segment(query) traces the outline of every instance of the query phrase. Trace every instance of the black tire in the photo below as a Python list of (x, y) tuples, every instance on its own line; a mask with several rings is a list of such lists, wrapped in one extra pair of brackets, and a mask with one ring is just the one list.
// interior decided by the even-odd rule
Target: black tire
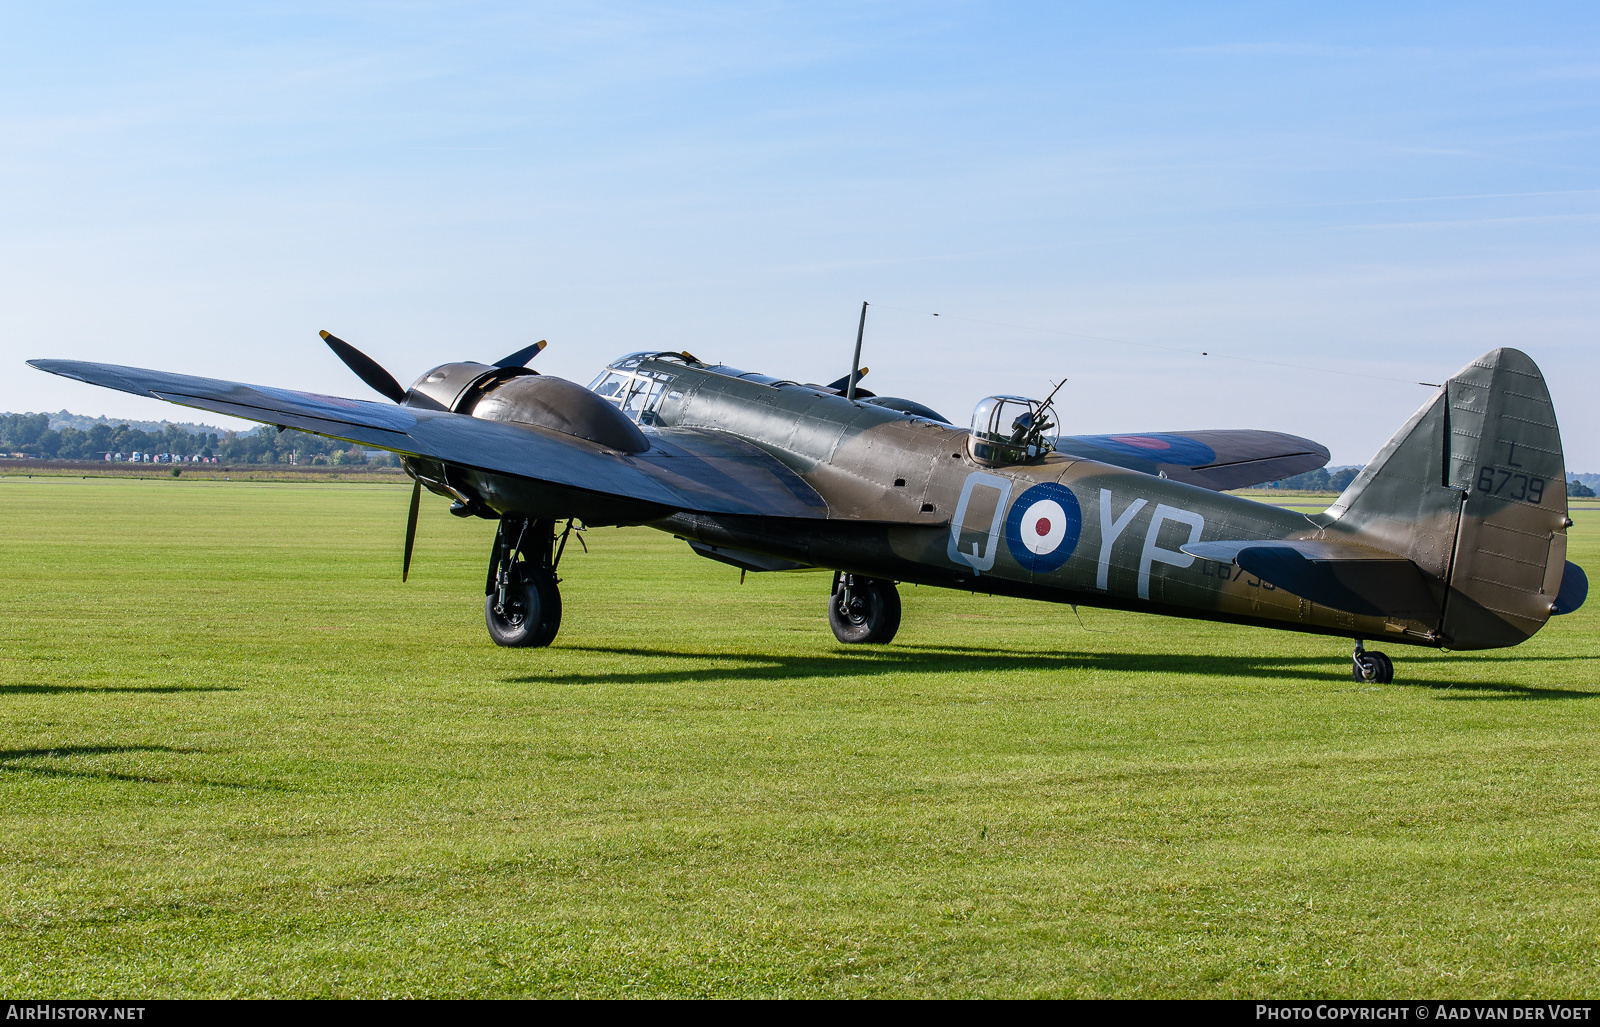
[(1392, 684), (1394, 672), (1392, 661), (1384, 653), (1377, 651), (1365, 651), (1353, 660), (1352, 669), (1352, 678), (1358, 682), (1381, 684)]
[(894, 638), (900, 624), (902, 607), (894, 582), (855, 576), (849, 588), (851, 599), (848, 610), (843, 603), (845, 575), (836, 577), (835, 588), (829, 602), (829, 624), (837, 640), (847, 644), (887, 644)]
[(541, 647), (550, 645), (559, 631), (561, 616), (561, 602), (559, 590), (552, 576), (540, 573), (529, 580), (515, 583), (508, 589), (506, 608), (500, 612), (495, 609), (496, 596), (491, 594), (485, 598), (485, 618), (489, 634), (497, 645), (505, 647)]

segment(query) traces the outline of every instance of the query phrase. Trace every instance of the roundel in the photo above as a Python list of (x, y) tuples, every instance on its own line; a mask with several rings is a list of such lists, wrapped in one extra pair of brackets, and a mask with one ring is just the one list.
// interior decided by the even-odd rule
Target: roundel
[(1081, 507), (1071, 490), (1057, 483), (1042, 483), (1026, 490), (1012, 504), (1007, 520), (1005, 536), (1009, 550), (1020, 565), (1035, 573), (1050, 573), (1065, 564), (1078, 545), (1082, 524)]
[(1105, 435), (1079, 437), (1084, 441), (1122, 456), (1131, 457), (1180, 466), (1197, 467), (1215, 462), (1218, 456), (1213, 449), (1196, 439), (1173, 433), (1157, 433), (1145, 435)]

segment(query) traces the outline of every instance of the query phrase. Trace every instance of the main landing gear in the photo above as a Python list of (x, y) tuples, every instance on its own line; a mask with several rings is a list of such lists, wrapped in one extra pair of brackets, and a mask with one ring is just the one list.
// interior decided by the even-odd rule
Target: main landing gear
[(870, 643), (886, 644), (894, 638), (901, 620), (901, 604), (895, 584), (891, 581), (835, 572), (829, 608), (829, 623), (837, 639), (846, 644)]
[(561, 618), (561, 599), (555, 570), (572, 524), (560, 536), (560, 548), (556, 547), (555, 522), (507, 517), (501, 519), (491, 558), (486, 585), (485, 617), (489, 634), (497, 645), (508, 647), (547, 647), (557, 635)]
[(1380, 684), (1392, 684), (1394, 673), (1392, 661), (1382, 652), (1365, 650), (1363, 641), (1358, 639), (1355, 644), (1353, 655), (1352, 676), (1355, 681)]

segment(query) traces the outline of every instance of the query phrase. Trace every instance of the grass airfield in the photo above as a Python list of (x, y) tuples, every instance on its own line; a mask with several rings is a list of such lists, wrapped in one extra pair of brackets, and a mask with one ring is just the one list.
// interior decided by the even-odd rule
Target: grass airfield
[[(398, 578), (408, 487), (383, 484), (315, 484), (6, 477), (0, 480), (0, 604), (0, 992), (31, 996), (1146, 996), (1583, 996), (1600, 983), (1600, 598), (1514, 650), (1453, 654), (1391, 646), (1399, 684), (1356, 684), (1341, 640), (1048, 605), (909, 587), (898, 641), (876, 650), (839, 646), (826, 626), (824, 574), (751, 575), (693, 556), (683, 543), (646, 529), (594, 530), (563, 559), (563, 631), (551, 650), (499, 651), (482, 628), (482, 586), (492, 524), (448, 517), (443, 501), (425, 502), (410, 584)], [(1600, 571), (1600, 510), (1574, 511), (1572, 559)]]

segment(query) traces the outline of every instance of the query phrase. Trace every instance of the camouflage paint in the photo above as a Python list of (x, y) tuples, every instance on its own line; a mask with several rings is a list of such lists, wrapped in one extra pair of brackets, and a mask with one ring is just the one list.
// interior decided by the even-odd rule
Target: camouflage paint
[[(1527, 355), (1506, 348), (1487, 355), (1458, 373), (1411, 419), (1326, 514), (1313, 516), (1058, 452), (1025, 464), (985, 467), (968, 456), (964, 431), (793, 383), (753, 382), (664, 361), (658, 369), (676, 374), (678, 398), (662, 405), (660, 423), (728, 432), (759, 446), (796, 471), (829, 504), (826, 524), (777, 526), (750, 519), (679, 515), (657, 523), (676, 534), (831, 569), (990, 593), (1279, 627), (1342, 636), (1465, 649), (1515, 645), (1542, 627), (1560, 586), (1565, 552), (1566, 500), (1559, 436), (1546, 388)], [(1435, 614), (1374, 617), (1316, 604), (1230, 564), (1200, 559), (1181, 551), (1189, 543), (1340, 539), (1414, 560), (1437, 602)], [(1072, 508), (1073, 544), (1059, 559), (1041, 560), (1025, 543), (1021, 513), (1045, 496), (1065, 494)], [(1103, 437), (1107, 446), (1167, 440), (1155, 435)]]

